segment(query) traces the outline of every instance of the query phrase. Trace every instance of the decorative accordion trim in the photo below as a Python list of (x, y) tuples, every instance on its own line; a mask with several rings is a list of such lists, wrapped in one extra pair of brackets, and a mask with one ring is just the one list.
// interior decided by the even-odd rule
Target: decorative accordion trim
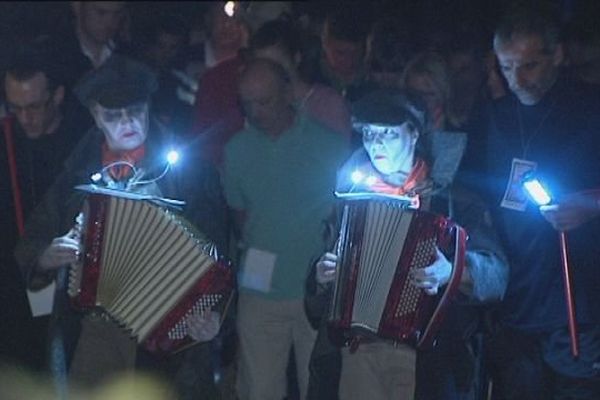
[(83, 212), (83, 230), (84, 256), (82, 264), (71, 269), (68, 290), (74, 306), (81, 310), (101, 308), (128, 331), (140, 343), (155, 352), (172, 352), (185, 345), (190, 341), (183, 326), (187, 317), (197, 310), (218, 307), (230, 296), (233, 289), (233, 275), (230, 268), (217, 260), (216, 248), (190, 223), (174, 212), (146, 201), (94, 193), (88, 196)]
[[(432, 345), (450, 299), (458, 289), (464, 265), (466, 234), (463, 228), (443, 216), (407, 208), (404, 202), (388, 198), (345, 198), (337, 250), (339, 267), (329, 317), (329, 324), (345, 338), (369, 336), (410, 344), (419, 347), (427, 347)], [(436, 296), (431, 296), (410, 283), (411, 271), (429, 266), (436, 259), (436, 246), (453, 262), (453, 270), (449, 282), (444, 290)]]

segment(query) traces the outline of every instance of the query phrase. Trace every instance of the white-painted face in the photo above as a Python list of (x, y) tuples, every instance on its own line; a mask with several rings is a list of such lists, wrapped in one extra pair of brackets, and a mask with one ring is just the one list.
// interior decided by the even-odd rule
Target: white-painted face
[(405, 122), (400, 125), (388, 125), (366, 124), (361, 126), (363, 138), (363, 145), (369, 155), (371, 162), (377, 171), (385, 175), (389, 175), (397, 172), (408, 173), (412, 168), (414, 157), (415, 145), (418, 138), (418, 131), (411, 122)]
[(94, 105), (92, 110), (97, 126), (103, 131), (108, 147), (113, 151), (127, 151), (135, 149), (144, 143), (146, 139), (149, 122), (148, 103), (140, 103), (123, 108), (115, 109), (105, 108), (98, 104)]

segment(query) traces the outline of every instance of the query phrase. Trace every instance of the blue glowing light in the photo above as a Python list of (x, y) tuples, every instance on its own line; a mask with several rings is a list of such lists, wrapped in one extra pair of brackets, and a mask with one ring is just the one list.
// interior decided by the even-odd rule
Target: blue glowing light
[(365, 181), (368, 186), (373, 186), (377, 181), (377, 177), (372, 175), (366, 178), (366, 181)]
[(227, 16), (232, 17), (235, 15), (235, 2), (231, 1), (229, 1), (225, 3), (224, 7), (224, 11)]
[(177, 163), (179, 159), (179, 154), (177, 151), (173, 150), (172, 150), (168, 152), (167, 156), (167, 160), (170, 165), (173, 165)]
[(359, 170), (355, 170), (351, 175), (352, 182), (355, 184), (358, 184), (362, 182), (365, 177), (363, 173)]
[(529, 195), (539, 206), (548, 205), (551, 201), (551, 197), (547, 191), (537, 179), (533, 178), (533, 179), (524, 180), (523, 185), (527, 191)]
[(99, 172), (95, 172), (97, 173), (92, 174), (90, 178), (91, 178), (92, 182), (97, 183), (102, 179), (102, 174)]

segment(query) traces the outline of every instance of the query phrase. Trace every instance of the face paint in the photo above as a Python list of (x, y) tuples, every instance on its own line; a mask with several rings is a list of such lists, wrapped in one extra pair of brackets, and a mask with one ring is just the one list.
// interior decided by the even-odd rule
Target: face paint
[(141, 103), (118, 109), (108, 109), (97, 104), (94, 109), (94, 114), (97, 125), (103, 131), (108, 147), (114, 151), (128, 151), (136, 148), (143, 144), (146, 138), (149, 123), (148, 106), (146, 103)]
[(363, 144), (367, 152), (374, 167), (381, 173), (385, 175), (400, 172), (406, 173), (410, 172), (413, 164), (415, 146), (418, 136), (418, 132), (411, 122), (406, 122), (401, 125), (386, 125), (366, 124), (361, 127), (363, 138)]

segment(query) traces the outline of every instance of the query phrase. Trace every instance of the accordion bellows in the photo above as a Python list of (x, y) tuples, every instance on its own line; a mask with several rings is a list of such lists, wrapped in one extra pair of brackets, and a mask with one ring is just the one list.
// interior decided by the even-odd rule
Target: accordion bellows
[(185, 220), (170, 210), (155, 205), (150, 202), (97, 194), (93, 194), (87, 197), (83, 213), (82, 241), (84, 245), (83, 264), (70, 270), (69, 293), (73, 303), (78, 309), (100, 308), (131, 333), (136, 340), (152, 352), (173, 352), (192, 341), (187, 335), (185, 319), (193, 313), (199, 313), (206, 309), (213, 309), (227, 301), (233, 288), (232, 275), (230, 268), (217, 261), (210, 250), (212, 245)]
[[(407, 343), (420, 347), (431, 346), (435, 338), (435, 333), (442, 321), (444, 309), (458, 288), (464, 264), (466, 234), (463, 229), (447, 218), (434, 214), (405, 208), (406, 203), (388, 199), (354, 199), (345, 201), (338, 242), (339, 272), (336, 279), (333, 301), (329, 317), (331, 325), (342, 331), (346, 337), (369, 336)], [(430, 296), (410, 282), (411, 271), (431, 265), (436, 258), (436, 247), (450, 256), (454, 266), (449, 282), (444, 290), (436, 296)]]

